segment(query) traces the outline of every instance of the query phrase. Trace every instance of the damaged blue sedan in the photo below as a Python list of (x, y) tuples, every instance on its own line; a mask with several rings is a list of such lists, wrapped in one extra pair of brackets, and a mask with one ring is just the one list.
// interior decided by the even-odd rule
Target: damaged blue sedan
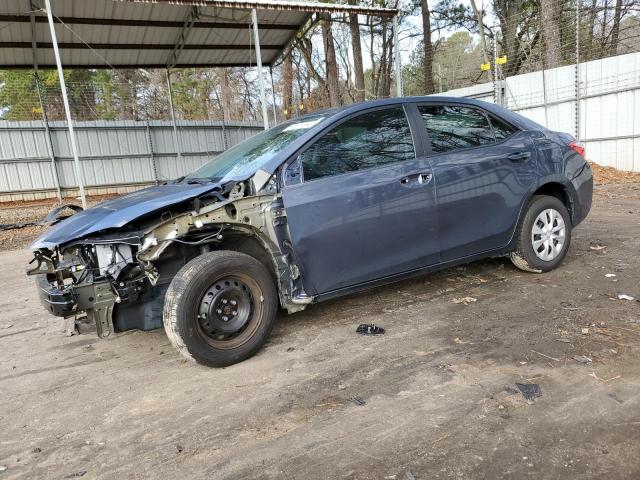
[(233, 147), (185, 177), (105, 202), (61, 221), (35, 241), (29, 275), (34, 275), (46, 310), (62, 318), (86, 313), (101, 337), (132, 329), (148, 330), (163, 327), (173, 345), (188, 358), (209, 366), (221, 367), (239, 362), (255, 354), (268, 338), (280, 307), (293, 314), (310, 304), (439, 269), (488, 257), (509, 256), (517, 268), (532, 272), (546, 272), (560, 265), (569, 247), (572, 229), (586, 217), (592, 204), (592, 174), (582, 146), (567, 134), (554, 132), (498, 106), (468, 99), (437, 97), (414, 97), (375, 101), (322, 112), (283, 123)]

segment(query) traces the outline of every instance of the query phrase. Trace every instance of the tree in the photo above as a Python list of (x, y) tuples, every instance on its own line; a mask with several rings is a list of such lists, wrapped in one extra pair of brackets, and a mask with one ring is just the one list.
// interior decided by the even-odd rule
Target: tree
[(562, 46), (560, 34), (560, 2), (557, 0), (540, 0), (542, 27), (544, 39), (544, 56), (546, 68), (555, 68), (561, 66), (561, 50)]
[[(355, 97), (357, 101), (365, 101), (365, 85), (363, 64), (362, 49), (361, 43), (359, 22), (357, 14), (349, 14), (349, 26), (351, 37), (355, 84)], [(349, 0), (349, 4), (355, 4), (355, 0)]]
[(431, 17), (428, 2), (428, 0), (421, 0), (421, 6), (423, 30), (423, 36), (424, 56), (423, 60), (424, 64), (423, 68), (424, 78), (424, 94), (430, 94), (434, 92), (433, 71), (433, 49), (431, 37)]
[(323, 14), (321, 23), (323, 43), (324, 47), (325, 59), (326, 83), (331, 107), (335, 107), (340, 105), (340, 101), (338, 81), (339, 77), (334, 41), (333, 37), (331, 15), (329, 14)]

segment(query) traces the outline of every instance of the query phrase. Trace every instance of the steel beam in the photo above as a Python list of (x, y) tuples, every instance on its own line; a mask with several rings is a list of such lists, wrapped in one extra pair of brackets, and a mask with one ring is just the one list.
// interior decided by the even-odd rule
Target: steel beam
[[(65, 49), (86, 49), (89, 47), (98, 50), (175, 50), (176, 44), (114, 43), (88, 43), (62, 42), (57, 44), (58, 48)], [(245, 44), (183, 44), (181, 50), (231, 50), (235, 51), (250, 50), (249, 46)], [(31, 42), (0, 42), (0, 48), (8, 48), (31, 49)], [(284, 49), (284, 45), (267, 44), (262, 46), (263, 49), (274, 50)], [(46, 42), (39, 43), (40, 48), (53, 48), (53, 44)]]
[(67, 121), (71, 147), (74, 159), (74, 164), (82, 205), (86, 210), (87, 204), (84, 186), (84, 181), (82, 169), (79, 158), (77, 144), (71, 114), (63, 71), (57, 41), (50, 0), (45, 0), (45, 5), (54, 52), (65, 112)]
[(260, 100), (262, 108), (262, 112), (264, 127), (265, 130), (269, 128), (269, 124), (267, 108), (265, 96), (265, 82), (263, 73), (263, 69), (258, 25), (257, 18), (257, 11), (255, 8), (251, 10), (252, 19), (257, 66), (258, 70), (258, 77), (260, 92)]
[(170, 70), (165, 68), (166, 75), (166, 79), (168, 88), (168, 92), (171, 118), (173, 127), (173, 137), (176, 150), (177, 156), (178, 161), (181, 161), (181, 146), (179, 140), (175, 112), (173, 98), (172, 86), (171, 81)]
[[(109, 19), (93, 18), (71, 17), (58, 17), (53, 19), (55, 23), (64, 23), (68, 25), (122, 26), (129, 27), (148, 27), (171, 28), (183, 28), (184, 22), (180, 21), (137, 20), (123, 19)], [(193, 23), (192, 28), (221, 29), (245, 29), (249, 27), (250, 23), (215, 21), (199, 21)], [(0, 15), (0, 23), (31, 23), (30, 16), (24, 15)], [(299, 30), (299, 25), (287, 24), (260, 24), (259, 28), (265, 30), (272, 30), (295, 31)], [(48, 23), (47, 18), (43, 17), (35, 17), (35, 23)]]

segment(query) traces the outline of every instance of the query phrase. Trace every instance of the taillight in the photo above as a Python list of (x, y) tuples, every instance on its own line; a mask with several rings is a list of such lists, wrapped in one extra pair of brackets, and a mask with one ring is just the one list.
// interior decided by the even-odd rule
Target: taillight
[(585, 157), (585, 148), (583, 143), (581, 142), (574, 141), (569, 144), (569, 147), (583, 157)]

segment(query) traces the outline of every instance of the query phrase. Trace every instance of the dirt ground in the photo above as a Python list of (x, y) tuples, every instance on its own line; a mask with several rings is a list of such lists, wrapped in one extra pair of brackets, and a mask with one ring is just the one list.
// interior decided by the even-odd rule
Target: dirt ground
[[(282, 316), (268, 345), (255, 358), (225, 369), (209, 369), (184, 361), (170, 346), (164, 332), (129, 332), (101, 341), (91, 332), (66, 338), (62, 321), (42, 311), (32, 281), (22, 274), (29, 255), (25, 250), (0, 253), (3, 293), (0, 302), (0, 467), (0, 479), (72, 478), (319, 479), (453, 478), (470, 479), (640, 479), (640, 302), (640, 193), (640, 183), (597, 187), (593, 212), (576, 230), (568, 256), (560, 269), (544, 275), (525, 274), (501, 259), (480, 262), (311, 307), (298, 315)], [(358, 324), (371, 321), (388, 329), (384, 336), (366, 337), (354, 333)], [(516, 383), (538, 383), (542, 395), (529, 402), (514, 388)], [(576, 355), (589, 357), (586, 365), (574, 359)], [(474, 297), (477, 301), (455, 303), (464, 297)], [(618, 299), (618, 294), (630, 295), (634, 300)], [(367, 403), (358, 406), (355, 396)]]

